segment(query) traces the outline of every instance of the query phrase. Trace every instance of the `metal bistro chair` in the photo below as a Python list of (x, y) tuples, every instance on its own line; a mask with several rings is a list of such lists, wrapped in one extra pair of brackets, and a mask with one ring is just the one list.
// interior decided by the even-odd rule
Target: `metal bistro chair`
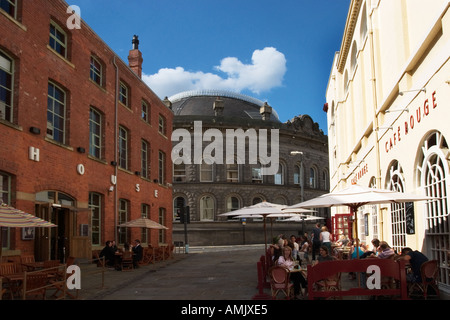
[(291, 293), (293, 293), (293, 285), (290, 281), (289, 276), (289, 272), (286, 268), (279, 266), (274, 266), (269, 269), (270, 279), (271, 290), (273, 299), (277, 299), (276, 298), (279, 292), (283, 292), (287, 299), (291, 299)]
[(421, 274), (422, 282), (416, 282), (412, 284), (409, 290), (410, 294), (416, 289), (423, 293), (423, 297), (427, 300), (428, 294), (428, 287), (432, 287), (439, 298), (440, 294), (437, 282), (439, 275), (439, 265), (437, 260), (430, 260), (423, 263), (420, 268)]

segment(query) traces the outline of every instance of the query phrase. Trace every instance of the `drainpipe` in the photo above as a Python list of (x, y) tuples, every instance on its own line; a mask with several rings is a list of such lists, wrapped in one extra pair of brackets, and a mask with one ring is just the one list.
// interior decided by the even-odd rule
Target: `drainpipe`
[(114, 240), (118, 241), (118, 196), (117, 185), (118, 163), (118, 101), (119, 79), (119, 72), (118, 67), (116, 63), (116, 57), (114, 54), (113, 60), (113, 64), (116, 70), (115, 75), (115, 108), (114, 131), (114, 160), (116, 165), (114, 167), (114, 174), (116, 178), (116, 184), (114, 187)]
[[(375, 148), (376, 170), (375, 176), (376, 180), (376, 186), (379, 190), (381, 187), (381, 168), (380, 151), (378, 131), (377, 104), (378, 106), (377, 100), (376, 79), (375, 64), (374, 37), (373, 18), (374, 8), (369, 15), (370, 27), (369, 36), (371, 60), (371, 76), (372, 88), (373, 110), (373, 129), (375, 136)], [(381, 213), (379, 216), (380, 220), (379, 222), (381, 227), (380, 230), (380, 239), (384, 239), (383, 232), (383, 216)], [(378, 205), (378, 209), (380, 213), (381, 212)]]

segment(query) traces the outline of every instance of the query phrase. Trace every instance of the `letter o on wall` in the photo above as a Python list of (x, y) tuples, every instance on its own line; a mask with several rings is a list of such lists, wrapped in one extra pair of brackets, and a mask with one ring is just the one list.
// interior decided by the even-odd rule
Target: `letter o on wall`
[(78, 164), (77, 167), (77, 173), (81, 175), (84, 175), (85, 171), (85, 168), (83, 164)]

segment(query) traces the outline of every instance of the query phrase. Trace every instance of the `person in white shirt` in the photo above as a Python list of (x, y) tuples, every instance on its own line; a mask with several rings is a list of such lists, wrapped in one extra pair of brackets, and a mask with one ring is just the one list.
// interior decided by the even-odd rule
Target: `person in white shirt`
[(329, 249), (328, 252), (331, 252), (331, 235), (326, 226), (323, 226), (321, 230), (320, 236), (320, 240), (322, 244), (323, 245), (324, 245)]

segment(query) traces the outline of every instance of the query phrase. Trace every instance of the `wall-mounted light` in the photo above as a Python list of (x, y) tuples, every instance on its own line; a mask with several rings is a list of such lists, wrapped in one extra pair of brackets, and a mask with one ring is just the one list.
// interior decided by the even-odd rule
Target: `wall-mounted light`
[(29, 131), (34, 134), (40, 134), (40, 129), (36, 127), (30, 127)]
[(409, 112), (409, 108), (405, 108), (403, 109), (388, 109), (384, 111), (384, 113), (399, 112), (401, 112), (405, 111)]
[(79, 153), (85, 153), (85, 148), (81, 147), (78, 147), (77, 150)]
[(303, 155), (303, 152), (301, 151), (291, 151), (290, 154), (293, 155)]
[(111, 185), (108, 190), (108, 192), (110, 192), (114, 191), (114, 186)]
[(112, 161), (109, 163), (113, 166), (117, 166), (117, 162), (116, 161)]
[(388, 126), (390, 127), (379, 127), (375, 129), (375, 131), (379, 131), (381, 129), (392, 130), (393, 128), (393, 126)]
[(135, 175), (140, 176), (141, 172), (139, 171), (135, 171)]
[(412, 92), (416, 92), (420, 91), (418, 92), (422, 91), (426, 93), (426, 89), (424, 86), (423, 88), (417, 89), (408, 90), (402, 91), (399, 92), (399, 95), (402, 96), (405, 94), (403, 93)]

